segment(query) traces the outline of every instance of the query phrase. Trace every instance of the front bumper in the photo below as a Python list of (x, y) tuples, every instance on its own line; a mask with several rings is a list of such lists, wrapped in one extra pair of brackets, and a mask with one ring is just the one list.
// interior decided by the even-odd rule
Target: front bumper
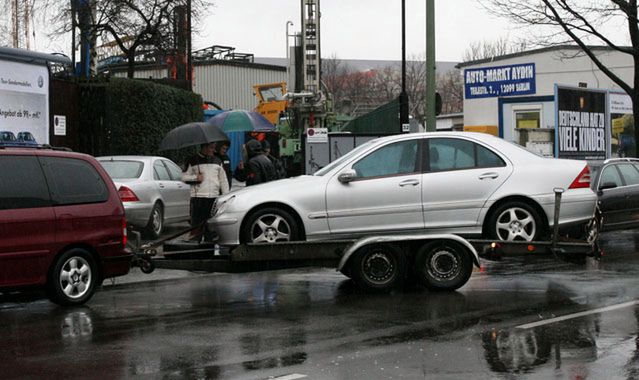
[(208, 220), (208, 226), (209, 230), (214, 231), (218, 234), (219, 238), (218, 245), (240, 245), (241, 223), (240, 221), (243, 214), (239, 213), (222, 213), (224, 214), (216, 215)]

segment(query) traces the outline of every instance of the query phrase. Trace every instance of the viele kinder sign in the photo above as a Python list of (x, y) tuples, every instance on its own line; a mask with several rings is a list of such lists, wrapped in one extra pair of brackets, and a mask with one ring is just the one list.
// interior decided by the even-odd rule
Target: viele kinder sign
[(464, 87), (466, 99), (493, 97), (508, 96), (528, 95), (536, 93), (536, 80), (535, 63), (520, 64), (470, 69), (464, 69)]

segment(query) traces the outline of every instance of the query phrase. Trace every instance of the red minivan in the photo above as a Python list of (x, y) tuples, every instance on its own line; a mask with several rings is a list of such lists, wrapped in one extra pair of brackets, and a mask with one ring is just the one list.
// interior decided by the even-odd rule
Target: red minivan
[(16, 290), (32, 287), (45, 287), (49, 297), (53, 302), (63, 305), (77, 305), (88, 301), (104, 279), (124, 275), (129, 272), (132, 254), (125, 247), (127, 237), (124, 209), (116, 189), (108, 175), (94, 158), (84, 154), (48, 149), (0, 148), (0, 292)]

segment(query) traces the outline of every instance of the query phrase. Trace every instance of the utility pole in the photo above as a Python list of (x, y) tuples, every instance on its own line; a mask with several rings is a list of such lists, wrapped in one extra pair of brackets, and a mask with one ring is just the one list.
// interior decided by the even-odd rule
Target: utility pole
[(436, 95), (435, 72), (435, 9), (434, 0), (426, 0), (426, 77), (427, 81), (426, 86), (426, 131), (436, 131)]
[(401, 87), (401, 92), (399, 96), (400, 126), (400, 132), (408, 132), (404, 126), (409, 124), (408, 105), (408, 96), (406, 92), (406, 44), (405, 21), (405, 0), (402, 0), (402, 13), (401, 17), (402, 37), (402, 48)]

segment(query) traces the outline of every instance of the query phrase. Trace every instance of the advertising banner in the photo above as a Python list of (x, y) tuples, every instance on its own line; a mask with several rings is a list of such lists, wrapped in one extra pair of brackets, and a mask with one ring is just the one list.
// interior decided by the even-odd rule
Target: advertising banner
[(490, 67), (464, 70), (464, 77), (465, 99), (493, 97), (513, 96), (535, 94), (536, 88), (535, 63)]
[(21, 63), (0, 60), (0, 144), (12, 141), (27, 144), (49, 144), (49, 74), (46, 66)]
[(556, 86), (557, 130), (557, 149), (558, 157), (589, 160), (605, 160), (607, 143), (606, 138), (606, 92), (602, 91)]
[(636, 157), (636, 147), (634, 133), (635, 130), (631, 97), (625, 93), (618, 93), (610, 92), (609, 97), (608, 108), (610, 117), (611, 133), (611, 157)]

